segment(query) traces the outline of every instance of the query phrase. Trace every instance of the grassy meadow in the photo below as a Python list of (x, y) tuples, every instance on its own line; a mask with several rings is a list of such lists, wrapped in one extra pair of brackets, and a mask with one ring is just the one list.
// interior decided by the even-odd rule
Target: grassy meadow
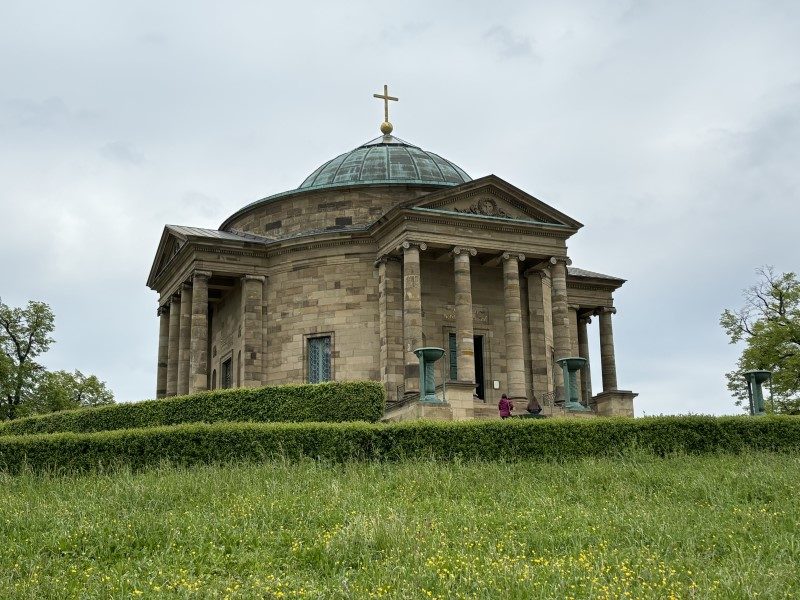
[(329, 464), (313, 462), (222, 465), (179, 469), (164, 466), (139, 473), (121, 470), (103, 474), (64, 476), (0, 475), (0, 598), (526, 598), (800, 598), (800, 456), (794, 454), (679, 456), (662, 459), (634, 454), (618, 458), (531, 463), (439, 463), (431, 461)]

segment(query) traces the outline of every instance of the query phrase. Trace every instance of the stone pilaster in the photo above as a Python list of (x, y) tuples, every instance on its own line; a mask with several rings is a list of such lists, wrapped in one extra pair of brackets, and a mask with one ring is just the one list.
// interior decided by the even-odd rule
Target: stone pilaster
[(379, 312), (380, 358), (381, 380), (386, 390), (388, 399), (396, 399), (398, 386), (403, 385), (404, 365), (403, 330), (403, 309), (401, 277), (401, 264), (399, 259), (391, 256), (383, 256), (375, 263), (379, 271)]
[(269, 279), (265, 276), (263, 286), (261, 307), (262, 343), (262, 359), (261, 386), (269, 385), (268, 375), (269, 355), (269, 327), (270, 321), (267, 303)]
[(156, 397), (161, 398), (166, 397), (168, 361), (169, 337), (169, 306), (165, 305), (158, 308), (157, 313), (159, 317), (159, 336), (157, 366), (157, 382)]
[(474, 345), (473, 310), (470, 263), (470, 257), (477, 255), (477, 250), (473, 248), (456, 247), (453, 249), (454, 265), (455, 299), (456, 334), (457, 366), (458, 380), (475, 384), (475, 368)]
[(243, 367), (242, 387), (259, 387), (262, 381), (263, 363), (263, 325), (262, 321), (263, 315), (262, 310), (265, 276), (245, 275), (242, 279), (242, 315), (241, 319), (243, 340), (243, 353), (242, 357)]
[(181, 287), (179, 348), (178, 355), (177, 388), (177, 396), (189, 394), (190, 368), (191, 333), (192, 327), (192, 298), (193, 292), (191, 284), (185, 283)]
[(190, 361), (190, 370), (189, 393), (194, 393), (208, 390), (208, 283), (211, 273), (207, 271), (195, 271), (193, 275), (192, 285)]
[(615, 355), (612, 323), (611, 316), (616, 313), (616, 309), (606, 307), (595, 310), (596, 314), (599, 314), (599, 329), (601, 360), (601, 367), (603, 390), (605, 392), (619, 389), (618, 388), (615, 359)]
[(506, 366), (508, 385), (508, 395), (511, 399), (520, 402), (527, 400), (527, 392), (525, 378), (524, 354), (519, 275), (519, 263), (525, 259), (524, 254), (512, 253), (506, 253), (502, 254), (503, 262), (504, 297), (505, 313)]
[(587, 325), (591, 322), (591, 318), (587, 316), (578, 316), (578, 338), (579, 356), (587, 360), (586, 365), (581, 369), (582, 397), (587, 407), (591, 404), (592, 395), (591, 376), (589, 348)]
[[(526, 271), (525, 275), (527, 280), (528, 292), (528, 301), (530, 348), (532, 371), (532, 382), (534, 394), (540, 401), (545, 394), (552, 391), (552, 379), (550, 349), (552, 342), (552, 314), (550, 308), (550, 289), (549, 272), (545, 269), (533, 270)], [(550, 344), (548, 344), (547, 327), (548, 321), (550, 330)]]
[(426, 243), (404, 242), (402, 245), (403, 253), (403, 304), (404, 344), (405, 353), (404, 357), (405, 371), (404, 369), (405, 392), (419, 392), (419, 362), (413, 350), (423, 345), (422, 309), (420, 261), (420, 251), (427, 249)]
[[(569, 259), (563, 257), (551, 259), (552, 301), (553, 333), (553, 341), (555, 360), (569, 357), (571, 348), (567, 299), (566, 276)], [(557, 398), (564, 398), (563, 378), (557, 372), (553, 380)], [(556, 363), (554, 369), (562, 370)]]
[(167, 379), (166, 396), (170, 397), (177, 395), (179, 341), (180, 337), (180, 296), (176, 294), (172, 296), (170, 300), (169, 321), (168, 365), (167, 370)]

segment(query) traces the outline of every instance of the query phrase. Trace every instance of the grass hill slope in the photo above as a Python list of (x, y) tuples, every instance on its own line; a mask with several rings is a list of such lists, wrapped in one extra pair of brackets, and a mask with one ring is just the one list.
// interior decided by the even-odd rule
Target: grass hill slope
[(656, 457), (632, 452), (617, 458), (505, 463), (412, 461), (331, 463), (307, 460), (153, 469), (55, 477), (34, 474), (0, 475), (0, 597), (7, 598), (527, 598), (800, 598), (800, 454), (790, 453)]

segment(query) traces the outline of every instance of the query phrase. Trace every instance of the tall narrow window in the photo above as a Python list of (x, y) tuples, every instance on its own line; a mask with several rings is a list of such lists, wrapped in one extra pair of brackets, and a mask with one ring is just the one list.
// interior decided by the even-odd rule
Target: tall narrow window
[(308, 383), (320, 383), (331, 379), (331, 336), (307, 338), (308, 374)]
[(221, 366), (221, 386), (224, 390), (232, 387), (232, 379), (233, 373), (232, 362), (232, 358), (229, 358), (223, 362)]
[(449, 333), (449, 378), (453, 381), (458, 381), (457, 362), (457, 350), (456, 333)]

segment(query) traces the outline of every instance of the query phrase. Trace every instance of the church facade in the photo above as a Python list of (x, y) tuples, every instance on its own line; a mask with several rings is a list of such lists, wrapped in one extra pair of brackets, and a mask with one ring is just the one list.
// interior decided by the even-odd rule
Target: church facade
[[(241, 208), (215, 229), (166, 225), (146, 284), (159, 294), (158, 398), (220, 388), (341, 380), (374, 380), (383, 382), (394, 419), (421, 417), (467, 419), (496, 414), (497, 399), (503, 391), (521, 408), (534, 396), (549, 413), (558, 414), (564, 383), (557, 359), (570, 356), (589, 357), (588, 325), (599, 322), (602, 392), (593, 393), (588, 362), (577, 377), (582, 401), (596, 415), (633, 415), (633, 393), (618, 389), (612, 325), (613, 295), (625, 280), (572, 267), (566, 243), (582, 224), (493, 174), (473, 180), (454, 163), (393, 136), (387, 118), (381, 136), (328, 161), (309, 175), (297, 189), (267, 197)], [(447, 350), (437, 365), (437, 379), (444, 382), (445, 406), (419, 404), (419, 363), (413, 349), (432, 345)]]

